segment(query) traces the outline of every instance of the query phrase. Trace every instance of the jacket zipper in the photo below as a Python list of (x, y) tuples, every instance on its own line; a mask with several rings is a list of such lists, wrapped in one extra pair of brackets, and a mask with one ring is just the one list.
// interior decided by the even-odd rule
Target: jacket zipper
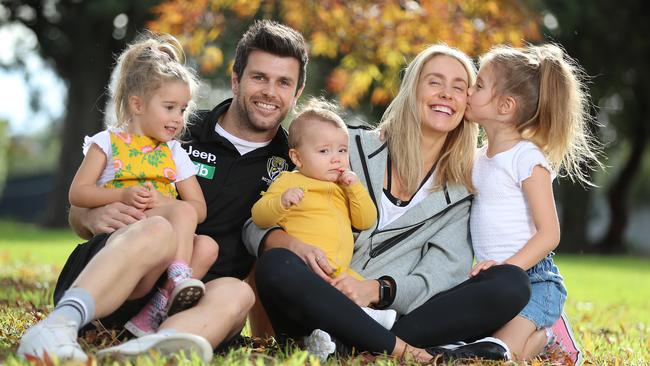
[[(453, 207), (474, 197), (470, 194), (451, 205), (450, 199), (447, 190), (446, 185), (444, 188), (445, 196), (448, 206), (437, 214), (418, 223), (406, 231), (380, 244), (375, 248), (371, 248), (370, 253), (370, 257), (364, 264), (363, 268), (365, 270), (370, 260), (382, 254), (388, 250), (409, 237), (416, 231), (425, 224), (425, 222), (443, 214)], [(355, 140), (363, 170), (372, 200), (375, 205), (377, 213), (377, 222), (379, 222), (379, 207), (374, 192), (362, 145), (360, 135), (356, 135)], [(386, 231), (377, 230), (377, 225), (370, 235), (370, 238), (379, 233), (382, 233), (399, 229), (384, 230)]]
[(356, 142), (362, 167), (366, 180), (368, 186), (368, 190), (371, 196), (371, 198), (375, 206), (377, 213), (377, 222), (379, 222), (379, 208), (376, 197), (375, 198), (374, 192), (367, 165), (363, 148), (361, 144), (361, 140), (360, 135), (355, 135), (355, 142)]
[[(469, 194), (467, 196), (442, 210), (436, 214), (426, 219), (415, 225), (407, 231), (383, 242), (375, 248), (371, 248), (370, 253), (370, 257), (364, 264), (363, 269), (365, 269), (371, 260), (386, 252), (388, 250), (409, 237), (416, 231), (424, 225), (426, 221), (431, 220), (445, 213), (457, 205), (464, 202), (472, 199), (473, 195)], [(370, 236), (370, 238), (376, 234), (389, 231), (391, 230), (381, 231), (375, 230)]]

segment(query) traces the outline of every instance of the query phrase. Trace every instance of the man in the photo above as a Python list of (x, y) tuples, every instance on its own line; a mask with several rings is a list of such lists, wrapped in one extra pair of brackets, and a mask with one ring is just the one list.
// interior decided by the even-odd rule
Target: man
[[(196, 350), (206, 363), (212, 358), (212, 348), (239, 332), (254, 301), (254, 296), (249, 286), (233, 277), (244, 278), (251, 269), (253, 261), (241, 242), (241, 229), (259, 195), (281, 171), (290, 169), (287, 153), (286, 132), (280, 128), (280, 123), (294, 106), (303, 89), (308, 60), (306, 43), (301, 35), (291, 28), (269, 21), (258, 21), (249, 28), (238, 44), (231, 82), (234, 98), (218, 105), (212, 111), (199, 113), (190, 129), (189, 141), (184, 147), (199, 168), (199, 178), (208, 206), (207, 218), (197, 229), (197, 233), (209, 235), (219, 243), (220, 255), (205, 277), (206, 293), (196, 306), (171, 316), (162, 323), (158, 332), (99, 352), (98, 356), (114, 354), (131, 355), (143, 354), (154, 348), (164, 353), (182, 349)], [(81, 237), (93, 239), (77, 247), (69, 259), (58, 281), (55, 296), (59, 300), (53, 312), (24, 335), (18, 350), (19, 355), (31, 355), (42, 358), (46, 352), (51, 356), (85, 362), (87, 357), (76, 341), (78, 330), (94, 319), (101, 319), (113, 325), (122, 325), (144, 305), (155, 289), (156, 282), (174, 255), (176, 244), (171, 238), (172, 229), (167, 221), (159, 217), (146, 218), (142, 212), (120, 202), (94, 209), (70, 208), (70, 224)], [(194, 251), (191, 264), (200, 263), (202, 248)]]

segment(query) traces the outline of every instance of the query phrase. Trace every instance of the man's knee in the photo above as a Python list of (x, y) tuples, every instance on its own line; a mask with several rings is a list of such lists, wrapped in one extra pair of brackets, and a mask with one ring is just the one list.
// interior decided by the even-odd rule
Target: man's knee
[(142, 220), (127, 227), (125, 231), (121, 233), (117, 233), (111, 236), (109, 245), (118, 247), (127, 256), (140, 260), (148, 258), (155, 262), (170, 261), (176, 253), (176, 243), (174, 240), (173, 229), (169, 221), (159, 216), (154, 216)]
[(241, 319), (245, 318), (248, 313), (253, 306), (255, 301), (255, 296), (253, 291), (249, 285), (239, 279), (233, 278), (220, 278), (206, 284), (206, 293), (203, 300), (208, 302), (210, 306), (228, 312), (228, 316), (235, 318)]

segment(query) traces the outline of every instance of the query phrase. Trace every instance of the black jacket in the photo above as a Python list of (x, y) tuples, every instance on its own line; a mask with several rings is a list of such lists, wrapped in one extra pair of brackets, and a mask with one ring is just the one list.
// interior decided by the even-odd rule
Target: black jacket
[(283, 171), (295, 168), (288, 156), (287, 132), (281, 128), (269, 145), (252, 151), (242, 156), (229, 141), (215, 132), (215, 126), (220, 116), (227, 111), (232, 99), (228, 99), (217, 106), (211, 111), (199, 111), (190, 122), (189, 135), (184, 138), (183, 146), (193, 162), (199, 166), (197, 177), (203, 191), (207, 206), (207, 216), (205, 221), (198, 225), (197, 233), (211, 236), (219, 244), (219, 256), (204, 279), (205, 281), (224, 276), (243, 278), (249, 273), (255, 258), (248, 253), (243, 244), (241, 237), (242, 226), (251, 215), (251, 208), (260, 197), (261, 191), (266, 191), (271, 182)]

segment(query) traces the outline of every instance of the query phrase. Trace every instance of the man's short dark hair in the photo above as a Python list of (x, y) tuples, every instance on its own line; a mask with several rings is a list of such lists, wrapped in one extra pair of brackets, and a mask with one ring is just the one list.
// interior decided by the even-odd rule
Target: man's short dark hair
[(257, 50), (267, 52), (280, 57), (292, 57), (298, 60), (300, 65), (299, 76), (296, 91), (301, 87), (304, 86), (308, 61), (307, 45), (302, 35), (297, 31), (289, 27), (271, 20), (256, 20), (243, 35), (237, 45), (233, 70), (239, 79), (243, 75), (243, 71), (247, 65), (248, 57), (251, 52)]

